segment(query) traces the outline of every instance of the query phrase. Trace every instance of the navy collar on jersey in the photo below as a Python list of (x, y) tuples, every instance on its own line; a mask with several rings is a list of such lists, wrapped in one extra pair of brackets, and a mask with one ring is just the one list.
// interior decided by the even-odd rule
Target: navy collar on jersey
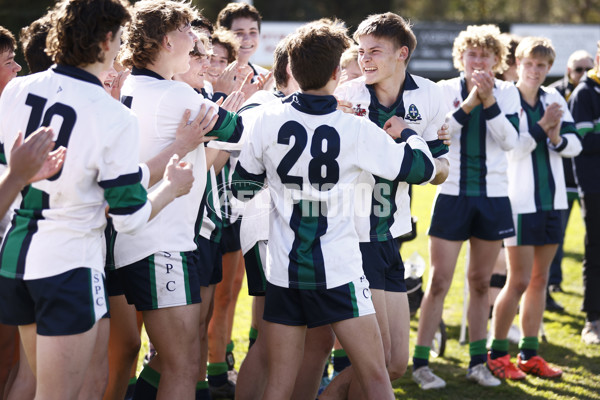
[(59, 64), (51, 69), (56, 73), (57, 73), (90, 83), (98, 85), (103, 88), (102, 82), (94, 75), (80, 68), (68, 65)]
[(287, 96), (284, 93), (279, 90), (275, 90), (273, 93), (275, 97), (280, 98), (284, 98)]
[(283, 103), (291, 103), (291, 106), (304, 113), (312, 115), (324, 115), (336, 111), (337, 107), (337, 99), (332, 95), (312, 95), (296, 92), (283, 101)]
[(145, 68), (139, 68), (133, 67), (132, 70), (131, 75), (143, 76), (147, 76), (155, 78), (161, 80), (166, 80), (161, 75), (157, 74), (157, 73)]
[(403, 101), (403, 97), (404, 91), (409, 90), (415, 90), (419, 88), (414, 79), (408, 72), (406, 72), (404, 82), (399, 94), (395, 102), (389, 107), (385, 107), (379, 103), (379, 101), (376, 96), (374, 85), (366, 85), (371, 97), (376, 103), (376, 108), (382, 109), (388, 112), (397, 108)]

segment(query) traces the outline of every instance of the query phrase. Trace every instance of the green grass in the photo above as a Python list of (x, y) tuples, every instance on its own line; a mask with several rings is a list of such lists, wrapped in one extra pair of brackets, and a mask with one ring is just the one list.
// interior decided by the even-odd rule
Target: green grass
[[(485, 388), (467, 381), (465, 375), (469, 360), (467, 345), (460, 345), (458, 340), (462, 313), (465, 251), (464, 245), (459, 259), (453, 283), (445, 302), (443, 319), (447, 326), (448, 339), (444, 356), (431, 360), (431, 365), (439, 375), (447, 381), (447, 387), (442, 391), (421, 391), (410, 377), (410, 369), (404, 377), (394, 382), (396, 397), (410, 399), (520, 399), (525, 398), (542, 399), (600, 399), (600, 346), (586, 346), (579, 339), (585, 316), (580, 310), (582, 299), (582, 269), (584, 229), (579, 208), (576, 204), (572, 212), (566, 236), (562, 287), (565, 292), (554, 295), (555, 299), (565, 307), (565, 313), (544, 313), (544, 325), (548, 342), (541, 342), (540, 352), (548, 361), (562, 368), (564, 372), (562, 379), (557, 381), (544, 380), (528, 376), (524, 382), (506, 382), (495, 388)], [(403, 245), (402, 254), (405, 260), (416, 250), (428, 261), (427, 229), (429, 225), (431, 208), (435, 192), (435, 186), (414, 187), (412, 206), (413, 212), (418, 218), (418, 235), (416, 239)], [(235, 346), (236, 367), (240, 365), (248, 345), (248, 333), (251, 315), (251, 302), (244, 283), (237, 306), (233, 334)], [(417, 315), (411, 322), (410, 348), (412, 353), (416, 339)], [(510, 352), (514, 357), (517, 353), (517, 345), (511, 345)]]

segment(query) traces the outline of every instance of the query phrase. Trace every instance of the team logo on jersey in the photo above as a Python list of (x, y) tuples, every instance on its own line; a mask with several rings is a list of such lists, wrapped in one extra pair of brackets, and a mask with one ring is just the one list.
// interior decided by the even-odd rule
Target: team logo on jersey
[(458, 98), (455, 98), (453, 104), (454, 108), (458, 108), (460, 104), (460, 102)]
[(366, 109), (362, 108), (361, 109), (361, 104), (358, 104), (354, 107), (353, 108), (354, 114), (360, 117), (365, 116), (366, 114)]
[(417, 108), (413, 103), (409, 107), (408, 112), (405, 117), (405, 121), (406, 120), (413, 122), (421, 121), (423, 119), (422, 118)]

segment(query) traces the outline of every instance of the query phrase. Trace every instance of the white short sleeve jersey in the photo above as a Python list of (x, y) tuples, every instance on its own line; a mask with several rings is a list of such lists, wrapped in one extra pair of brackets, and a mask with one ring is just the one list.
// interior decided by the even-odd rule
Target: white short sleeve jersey
[[(530, 106), (521, 96), (521, 108), (519, 114), (519, 138), (514, 149), (508, 152), (508, 191), (513, 213), (520, 214), (562, 209), (568, 208), (562, 157), (575, 157), (582, 151), (582, 145), (573, 120), (565, 100), (556, 89), (542, 87), (539, 91), (539, 99), (536, 105)], [(546, 134), (537, 122), (542, 118), (546, 107), (553, 103), (558, 103), (564, 113), (561, 122), (561, 142), (556, 147), (551, 143)]]
[[(403, 118), (416, 133), (425, 139), (434, 158), (447, 158), (448, 149), (438, 137), (437, 132), (443, 124), (448, 108), (444, 103), (439, 101), (441, 94), (440, 88), (430, 80), (407, 73), (401, 94), (392, 106), (384, 107), (379, 103), (372, 85), (366, 85), (363, 77), (347, 82), (336, 89), (335, 95), (340, 99), (351, 102), (355, 115), (367, 118), (378, 126), (383, 127), (386, 121), (394, 115)], [(361, 242), (382, 241), (397, 237), (411, 231), (412, 227), (411, 222), (409, 186), (407, 182), (392, 182), (366, 173), (359, 181), (375, 187), (373, 191), (366, 191), (367, 197), (363, 203), (371, 210), (369, 217), (356, 217), (357, 228)]]
[(518, 92), (514, 84), (496, 79), (493, 93), (497, 103), (484, 110), (481, 104), (467, 114), (459, 107), (468, 95), (464, 77), (461, 73), (461, 77), (438, 82), (442, 92), (441, 101), (451, 109), (446, 120), (449, 126), (452, 143), (449, 149), (450, 168), (448, 178), (440, 187), (438, 193), (454, 195), (497, 197), (504, 197), (508, 195), (507, 166), (506, 152), (515, 147), (518, 137), (518, 115), (520, 104)]
[[(158, 154), (175, 140), (175, 133), (185, 110), (189, 108), (192, 112), (190, 119), (194, 119), (203, 103), (219, 109), (219, 117), (216, 125), (211, 134), (224, 141), (238, 141), (242, 131), (241, 120), (237, 116), (221, 109), (214, 103), (204, 98), (185, 83), (164, 79), (159, 75), (147, 69), (134, 69), (121, 90), (121, 101), (129, 107), (139, 119), (141, 140), (139, 157), (141, 161), (145, 162)], [(190, 193), (176, 199), (167, 206), (140, 231), (135, 234), (117, 234), (115, 245), (115, 268), (123, 267), (159, 251), (192, 251), (197, 247), (194, 240), (197, 232), (195, 226), (206, 185), (207, 173), (204, 145), (200, 145), (181, 160), (191, 163), (194, 177), (194, 182)], [(156, 190), (158, 183), (148, 190)]]
[(56, 134), (56, 144), (67, 147), (67, 155), (61, 171), (53, 177), (30, 185), (23, 190), (21, 202), (2, 245), (0, 275), (11, 278), (36, 279), (54, 276), (78, 267), (89, 267), (101, 272), (104, 268), (102, 233), (106, 224), (105, 209), (107, 203), (116, 229), (122, 232), (133, 232), (144, 227), (152, 209), (146, 197), (146, 191), (140, 183), (141, 175), (138, 163), (139, 136), (137, 120), (128, 109), (108, 95), (97, 78), (86, 71), (73, 67), (60, 65), (40, 73), (13, 80), (5, 89), (0, 100), (0, 139), (8, 158), (18, 130), (29, 134), (40, 126), (51, 126)]
[(203, 198), (201, 212), (198, 217), (197, 226), (198, 235), (204, 238), (219, 243), (221, 236), (223, 223), (221, 214), (221, 210), (216, 176), (215, 171), (212, 165), (207, 174), (207, 183)]
[(256, 182), (267, 182), (274, 211), (270, 213), (269, 256), (265, 272), (268, 282), (278, 286), (303, 289), (333, 288), (347, 283), (363, 275), (362, 262), (354, 220), (354, 193), (359, 176), (364, 170), (389, 180), (406, 180), (409, 175), (416, 179), (418, 174), (423, 182), (435, 176), (435, 169), (431, 155), (424, 140), (409, 128), (403, 132), (404, 143), (398, 144), (368, 120), (336, 110), (337, 102), (333, 96), (314, 96), (296, 93), (280, 104), (270, 104), (250, 123), (247, 140), (241, 152), (233, 184), (239, 198), (244, 198), (245, 191), (255, 189)]

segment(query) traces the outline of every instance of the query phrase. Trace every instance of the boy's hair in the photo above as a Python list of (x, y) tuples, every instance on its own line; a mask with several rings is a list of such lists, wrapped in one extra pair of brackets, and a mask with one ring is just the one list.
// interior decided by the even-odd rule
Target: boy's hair
[(454, 42), (452, 51), (454, 67), (460, 71), (464, 70), (462, 56), (466, 49), (470, 47), (474, 48), (478, 47), (491, 50), (497, 57), (498, 61), (492, 68), (493, 72), (500, 73), (507, 69), (506, 58), (508, 51), (506, 44), (500, 39), (500, 31), (498, 27), (494, 25), (470, 25), (458, 35)]
[(302, 90), (313, 90), (322, 88), (328, 83), (333, 73), (339, 66), (341, 54), (350, 46), (350, 39), (346, 33), (347, 29), (338, 24), (311, 23), (300, 28), (289, 39), (287, 49), (292, 74)]
[(588, 59), (593, 62), (593, 57), (588, 51), (584, 50), (576, 50), (569, 56), (568, 60), (567, 65), (569, 68), (573, 68), (575, 62), (581, 60)]
[(217, 17), (217, 26), (230, 30), (234, 20), (240, 18), (249, 18), (257, 22), (259, 33), (261, 28), (261, 23), (262, 17), (255, 7), (244, 2), (233, 2), (226, 5), (219, 13)]
[(53, 64), (52, 60), (45, 52), (47, 36), (52, 24), (52, 14), (51, 12), (33, 22), (28, 26), (22, 28), (20, 34), (19, 38), (26, 62), (31, 73), (41, 72), (46, 70)]
[(550, 39), (542, 37), (524, 37), (517, 47), (515, 53), (515, 57), (520, 60), (526, 57), (544, 58), (552, 65), (557, 55)]
[(286, 88), (288, 83), (289, 78), (287, 70), (289, 59), (287, 48), (290, 37), (289, 35), (278, 43), (274, 51), (273, 59), (273, 63), (272, 70), (277, 90), (278, 89)]
[(217, 28), (212, 35), (212, 46), (218, 44), (224, 47), (228, 54), (227, 60), (230, 64), (237, 59), (237, 55), (239, 47), (239, 42), (231, 31), (221, 28)]
[(194, 30), (194, 32), (198, 38), (198, 40), (195, 44), (190, 54), (191, 57), (201, 57), (202, 55), (199, 51), (197, 46), (198, 42), (202, 42), (203, 45), (205, 50), (205, 54), (206, 52), (207, 54), (210, 47), (210, 41), (208, 37), (204, 32), (199, 32), (201, 31)]
[(409, 51), (405, 61), (407, 64), (417, 45), (417, 39), (411, 28), (411, 24), (402, 17), (392, 12), (386, 12), (388, 13), (371, 15), (361, 22), (358, 27), (353, 36), (355, 41), (358, 41), (361, 36), (367, 35), (371, 35), (378, 38), (385, 38), (391, 40), (394, 44), (396, 49), (406, 46)]
[(340, 62), (340, 64), (341, 68), (345, 68), (353, 61), (354, 61), (358, 62), (359, 48), (357, 45), (353, 45), (346, 50), (345, 50), (341, 57)]
[(204, 16), (202, 14), (198, 13), (197, 18), (192, 21), (191, 23), (192, 27), (201, 29), (205, 29), (209, 31), (211, 35), (214, 31), (214, 27), (211, 21)]
[(16, 50), (16, 41), (12, 33), (7, 29), (1, 26), (0, 27), (0, 53), (4, 53), (4, 52), (12, 50), (12, 51)]
[(191, 22), (197, 18), (197, 12), (187, 3), (165, 0), (143, 0), (135, 4), (133, 17), (127, 33), (126, 48), (122, 63), (129, 67), (144, 68), (157, 60), (163, 40), (167, 33), (171, 32)]
[(48, 33), (46, 44), (46, 52), (55, 63), (76, 66), (82, 66), (104, 61), (104, 56), (99, 44), (107, 39), (106, 36), (110, 31), (114, 36), (124, 24), (130, 19), (129, 6), (124, 0), (61, 0), (54, 9), (55, 17)]
[(507, 52), (506, 61), (507, 66), (510, 67), (516, 64), (516, 49), (522, 39), (521, 37), (513, 34), (507, 33), (501, 33), (500, 36), (504, 42), (507, 48)]

